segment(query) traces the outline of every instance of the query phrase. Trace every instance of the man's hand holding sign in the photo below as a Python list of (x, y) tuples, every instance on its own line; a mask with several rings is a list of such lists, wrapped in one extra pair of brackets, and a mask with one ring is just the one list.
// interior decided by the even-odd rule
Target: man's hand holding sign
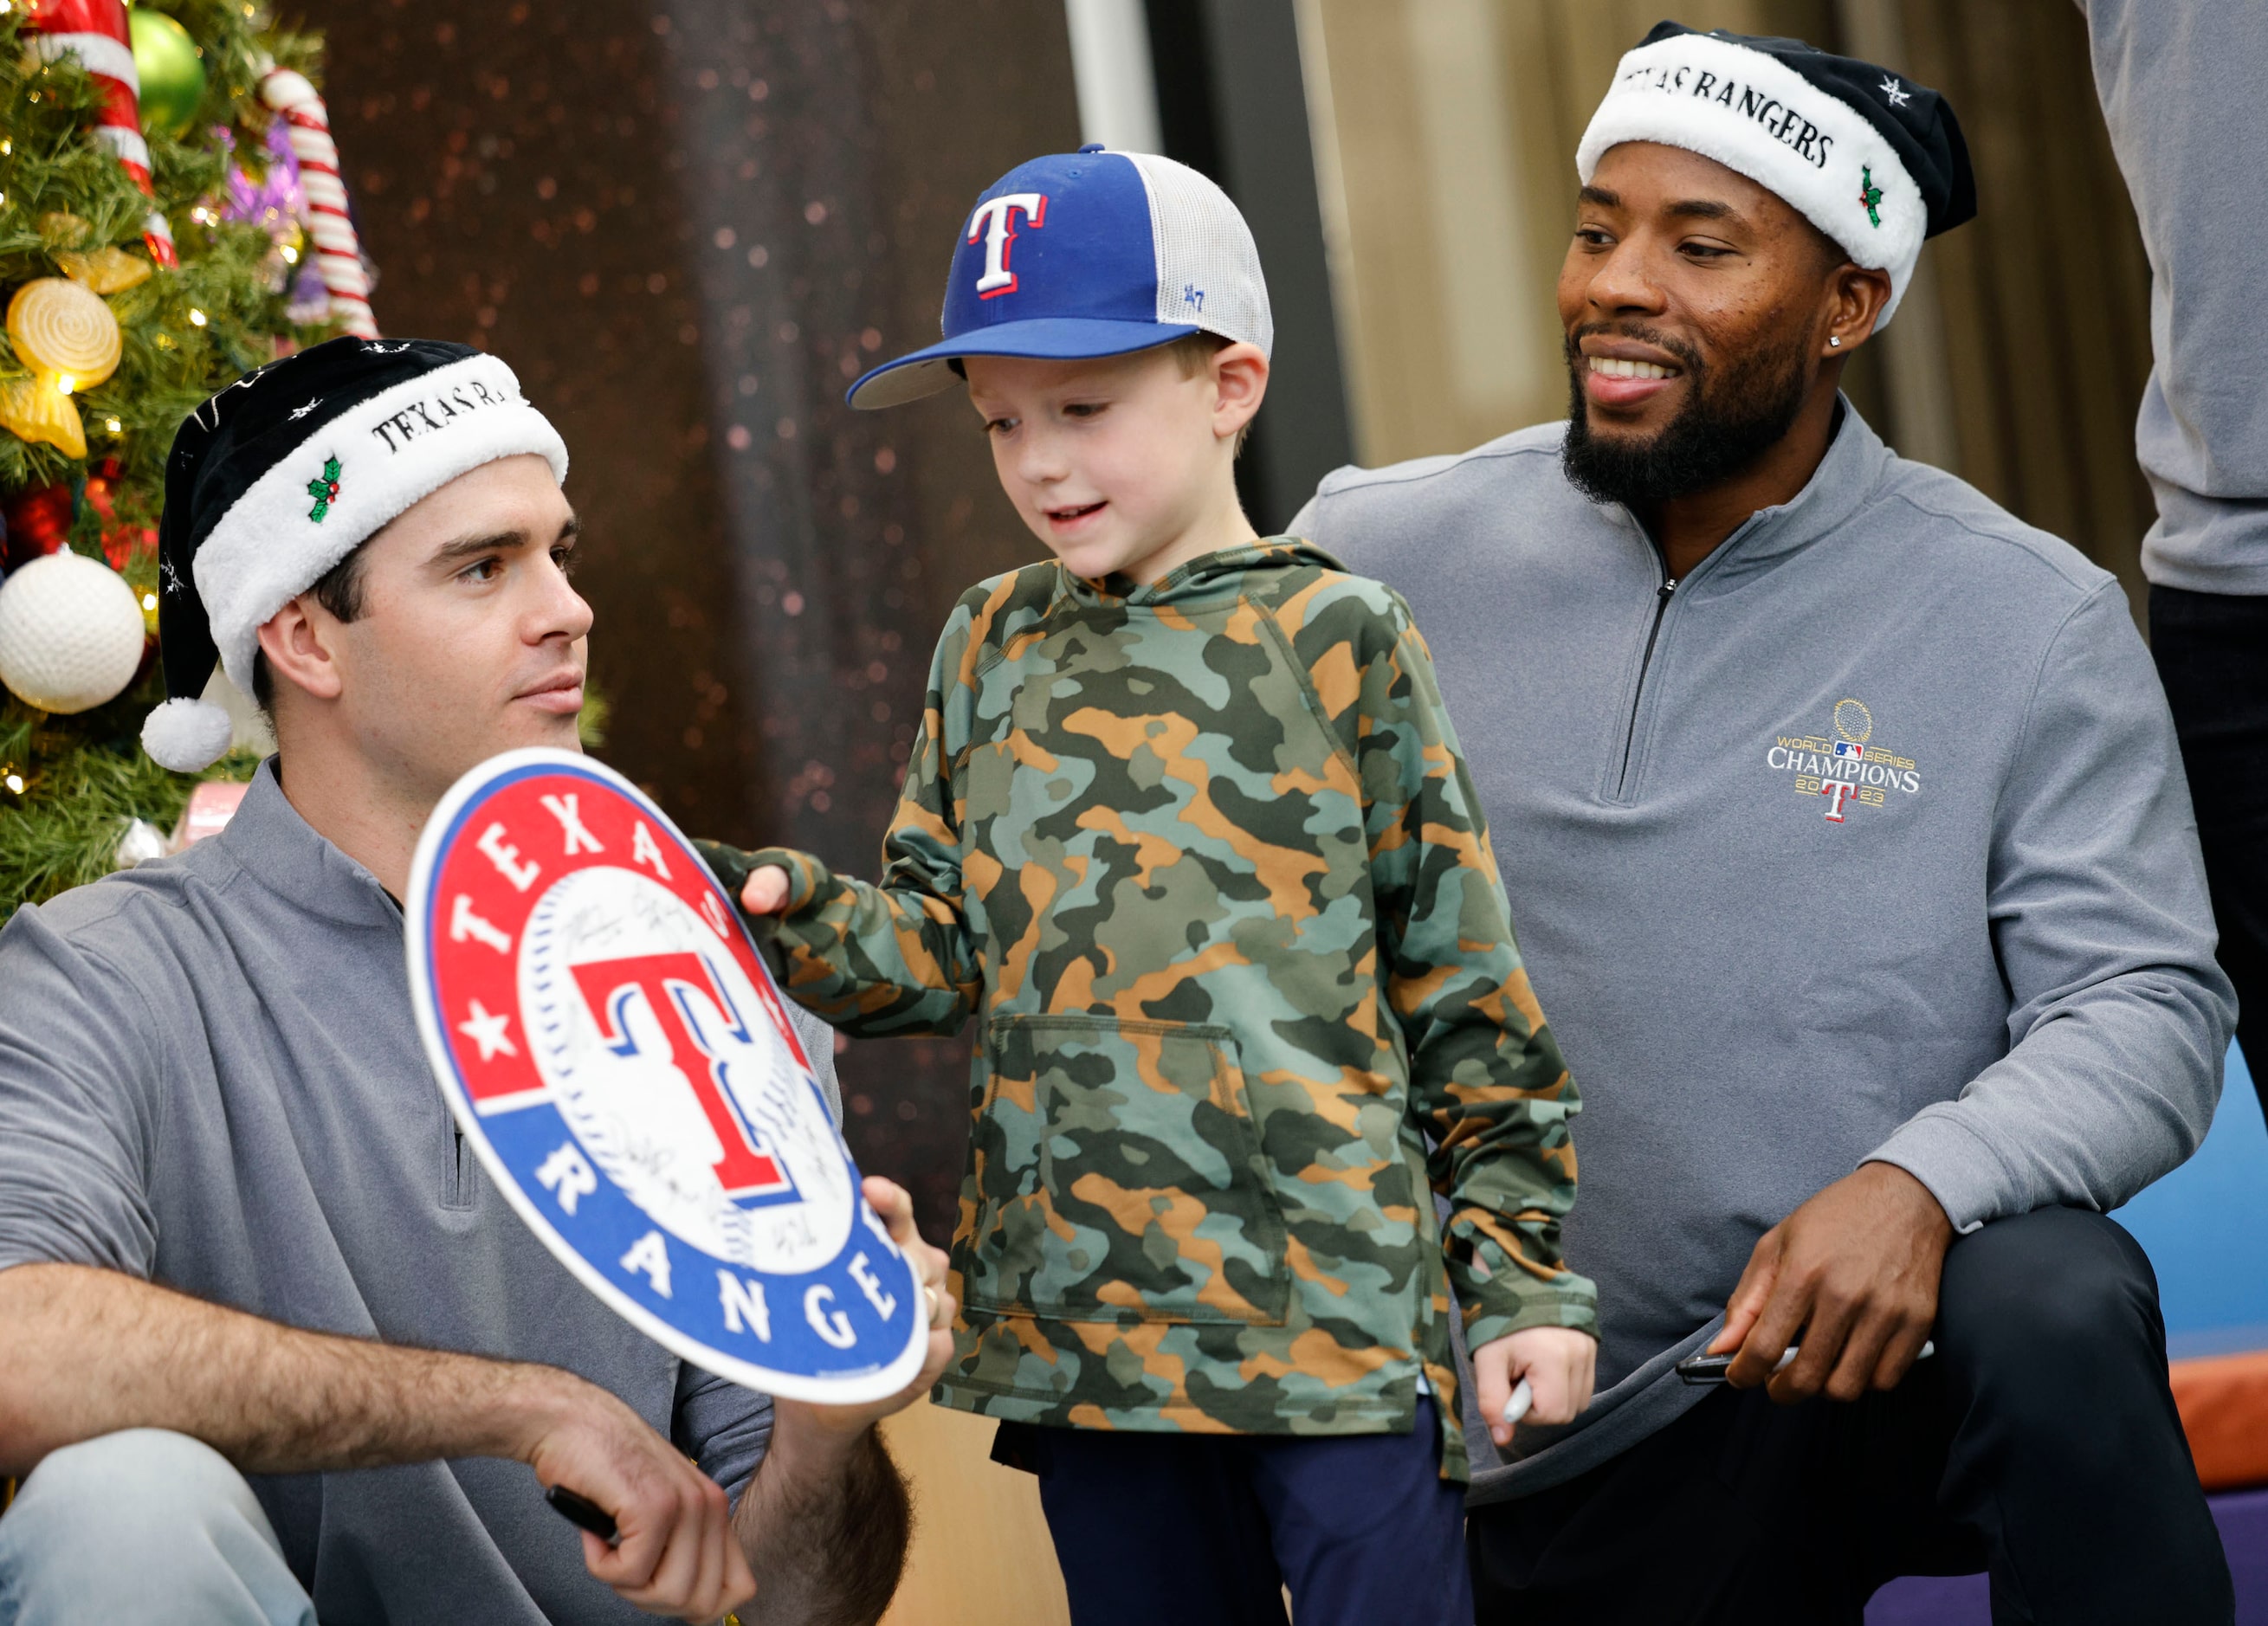
[[(888, 1503), (896, 1493), (895, 1471), (874, 1441), (873, 1424), (924, 1394), (950, 1356), (952, 1300), (944, 1291), (945, 1254), (918, 1239), (908, 1194), (887, 1180), (871, 1176), (863, 1182), (864, 1196), (899, 1247), (915, 1262), (932, 1310), (919, 1375), (897, 1394), (865, 1404), (834, 1405), (776, 1399), (773, 1437), (765, 1464), (733, 1512), (723, 1490), (622, 1403), (563, 1373), (556, 1393), (531, 1395), (525, 1426), (509, 1453), (530, 1463), (542, 1485), (569, 1488), (614, 1519), (612, 1542), (587, 1531), (582, 1537), (590, 1572), (639, 1607), (693, 1621), (709, 1621), (737, 1609), (745, 1621), (809, 1619), (817, 1600), (792, 1580), (806, 1565), (770, 1561), (776, 1549), (808, 1549), (850, 1521), (811, 1522), (824, 1512), (799, 1486), (842, 1484), (841, 1511)], [(871, 1577), (875, 1595), (859, 1620), (880, 1614), (896, 1577)], [(836, 1552), (854, 1573), (858, 1554)]]

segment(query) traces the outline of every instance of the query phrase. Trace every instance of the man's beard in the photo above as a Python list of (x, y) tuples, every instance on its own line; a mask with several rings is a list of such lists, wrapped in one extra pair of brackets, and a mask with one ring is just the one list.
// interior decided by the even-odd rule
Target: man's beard
[(1643, 509), (1709, 489), (1749, 467), (1787, 433), (1804, 401), (1808, 390), (1804, 340), (1739, 357), (1715, 375), (1690, 346), (1639, 328), (1620, 330), (1676, 357), (1689, 380), (1688, 401), (1672, 423), (1648, 438), (1596, 434), (1588, 423), (1584, 375), (1587, 364), (1573, 336), (1566, 341), (1572, 399), (1563, 462), (1569, 480), (1593, 500)]

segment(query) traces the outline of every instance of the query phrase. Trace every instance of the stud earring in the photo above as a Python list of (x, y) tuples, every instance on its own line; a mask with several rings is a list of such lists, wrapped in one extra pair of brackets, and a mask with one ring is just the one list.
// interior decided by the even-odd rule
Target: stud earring
[(1840, 348), (1842, 342), (1839, 335), (1830, 335), (1830, 347)]

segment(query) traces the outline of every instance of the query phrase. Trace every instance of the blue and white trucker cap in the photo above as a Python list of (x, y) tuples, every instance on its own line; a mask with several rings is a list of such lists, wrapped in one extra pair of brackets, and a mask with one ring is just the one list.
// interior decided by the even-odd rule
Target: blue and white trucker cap
[(968, 355), (1067, 359), (1108, 357), (1152, 348), (1203, 330), (1270, 350), (1272, 321), (1257, 253), (1243, 217), (1216, 183), (1188, 166), (1157, 155), (1114, 151), (1095, 145), (1028, 161), (983, 193), (956, 245), (943, 308), (943, 340), (867, 372), (849, 391), (849, 403), (860, 409), (887, 407), (936, 394), (956, 381), (949, 362)]

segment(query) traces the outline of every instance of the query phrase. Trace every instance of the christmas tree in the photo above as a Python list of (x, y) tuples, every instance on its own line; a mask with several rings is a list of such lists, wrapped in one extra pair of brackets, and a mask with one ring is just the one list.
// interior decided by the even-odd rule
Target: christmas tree
[[(129, 13), (118, 0), (0, 0), (0, 296), (7, 313), (0, 364), (0, 916), (147, 856), (180, 815), (195, 781), (162, 769), (139, 748), (138, 728), (164, 692), (154, 658), (158, 525), (166, 459), (177, 424), (198, 402), (263, 362), (346, 328), (369, 329), (363, 276), (320, 110), (308, 81), (319, 51), (314, 40), (279, 29), (247, 0), (144, 0)], [(254, 759), (239, 751), (211, 773), (242, 779)]]

